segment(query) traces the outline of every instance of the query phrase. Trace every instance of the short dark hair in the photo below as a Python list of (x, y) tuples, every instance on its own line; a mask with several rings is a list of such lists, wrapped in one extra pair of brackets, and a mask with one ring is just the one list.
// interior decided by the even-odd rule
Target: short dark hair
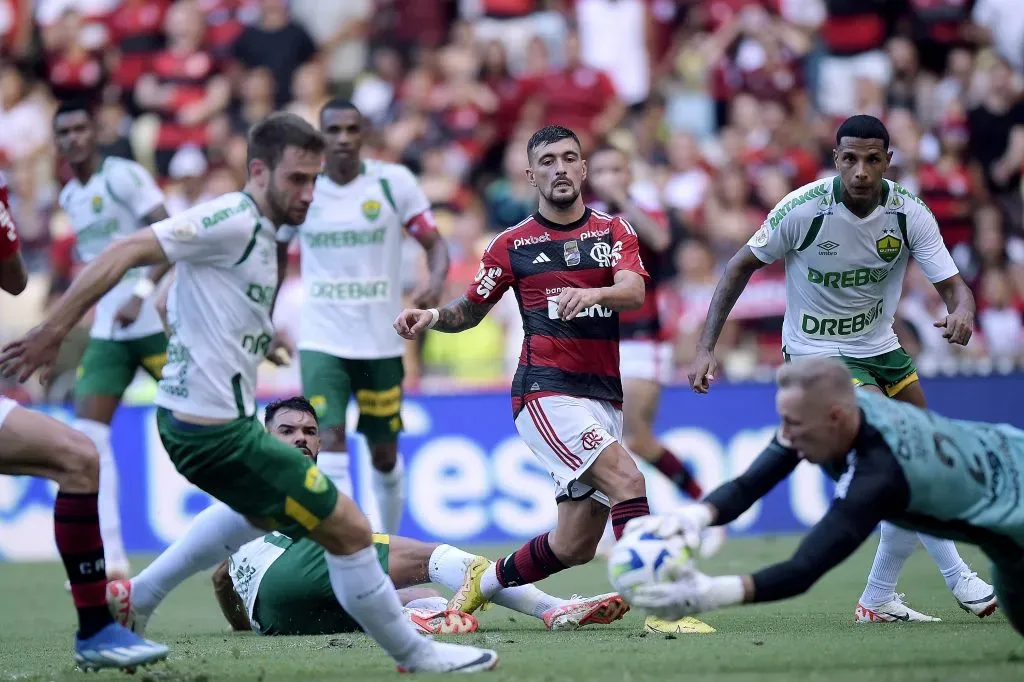
[(247, 166), (254, 159), (262, 160), (272, 170), (278, 165), (287, 147), (295, 147), (301, 150), (317, 153), (322, 153), (326, 145), (320, 133), (304, 119), (292, 113), (274, 113), (251, 127), (248, 133), (247, 140), (248, 153), (247, 158)]
[(73, 99), (60, 102), (53, 116), (54, 123), (58, 117), (64, 114), (78, 112), (85, 112), (90, 119), (93, 119), (94, 109), (89, 103), (84, 100), (78, 99)]
[(842, 138), (847, 137), (862, 139), (879, 139), (883, 141), (884, 148), (888, 151), (890, 142), (889, 134), (883, 122), (876, 117), (862, 114), (849, 117), (840, 125), (836, 133), (836, 146), (838, 147)]
[(541, 128), (532, 135), (527, 144), (527, 148), (528, 158), (532, 158), (533, 153), (535, 149), (543, 145), (549, 145), (564, 139), (572, 139), (578, 148), (583, 149), (578, 137), (572, 130), (562, 126), (556, 125), (549, 125)]
[(295, 396), (271, 402), (265, 409), (264, 424), (268, 427), (276, 414), (282, 410), (289, 410), (303, 412), (310, 414), (319, 426), (318, 416), (315, 409), (307, 399), (301, 396)]
[(322, 120), (323, 115), (328, 111), (341, 110), (351, 110), (356, 112), (362, 120), (363, 116), (362, 113), (354, 103), (347, 99), (340, 97), (335, 97), (326, 102), (320, 109), (319, 116)]

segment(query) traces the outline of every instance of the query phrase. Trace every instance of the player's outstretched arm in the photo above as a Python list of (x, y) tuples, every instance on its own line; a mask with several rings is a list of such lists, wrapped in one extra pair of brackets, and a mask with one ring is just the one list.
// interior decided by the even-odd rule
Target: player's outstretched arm
[(703, 530), (709, 526), (723, 526), (735, 520), (792, 473), (801, 460), (797, 451), (783, 445), (776, 436), (742, 475), (723, 484), (705, 497), (700, 503), (685, 505), (665, 515), (654, 515), (631, 520), (624, 532), (630, 534), (636, 532), (653, 533), (661, 537), (681, 535), (692, 545), (697, 544)]
[(463, 296), (440, 309), (423, 309), (413, 308), (403, 310), (393, 325), (397, 333), (404, 338), (412, 340), (428, 328), (447, 333), (457, 333), (475, 327), (488, 313), (496, 301), (487, 301), (483, 303), (476, 303)]
[(749, 246), (744, 245), (728, 262), (724, 273), (716, 288), (710, 305), (702, 334), (698, 344), (697, 353), (692, 370), (688, 376), (692, 389), (698, 393), (707, 393), (717, 365), (714, 356), (714, 350), (728, 316), (753, 273), (766, 264), (752, 252)]
[(233, 631), (251, 631), (251, 626), (244, 605), (235, 591), (230, 575), (227, 561), (223, 561), (215, 569), (212, 576), (214, 591), (217, 601), (222, 613), (225, 617)]
[(168, 262), (153, 230), (149, 228), (136, 232), (128, 238), (116, 241), (84, 268), (42, 323), (22, 337), (6, 345), (0, 353), (0, 365), (4, 377), (17, 376), (19, 381), (26, 381), (38, 367), (51, 365), (57, 355), (62, 339), (90, 308), (119, 282), (130, 269), (137, 266), (164, 264)]

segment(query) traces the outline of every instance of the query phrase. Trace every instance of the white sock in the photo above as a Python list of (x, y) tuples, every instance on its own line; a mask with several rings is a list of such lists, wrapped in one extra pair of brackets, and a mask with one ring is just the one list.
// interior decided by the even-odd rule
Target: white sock
[[(497, 562), (495, 562), (485, 571), (481, 577), (481, 592), (486, 599), (490, 599), (501, 590), (506, 589), (499, 581), (497, 575)], [(504, 558), (498, 560), (501, 562)]]
[(918, 537), (939, 569), (949, 589), (954, 589), (958, 583), (961, 573), (970, 570), (959, 554), (954, 543), (949, 540), (937, 538), (919, 533)]
[(441, 612), (447, 610), (447, 604), (448, 600), (443, 597), (427, 597), (416, 599), (409, 602), (405, 605), (404, 609), (420, 609), (432, 612)]
[(400, 454), (391, 472), (381, 472), (374, 468), (372, 474), (372, 486), (377, 502), (382, 532), (392, 534), (398, 533), (405, 500), (405, 488), (404, 465)]
[(354, 499), (354, 491), (350, 469), (349, 452), (343, 452), (321, 451), (317, 458), (317, 467), (325, 476), (333, 482), (338, 491), (351, 499)]
[(466, 569), (476, 556), (451, 545), (443, 544), (435, 548), (428, 561), (428, 575), (430, 582), (442, 585), (454, 591), (460, 587), (464, 579)]
[[(428, 576), (431, 582), (443, 585), (454, 591), (462, 585), (466, 569), (477, 556), (450, 545), (440, 545), (432, 553), (428, 563)], [(521, 613), (539, 618), (546, 611), (567, 601), (547, 594), (531, 584), (512, 588), (502, 588), (498, 584), (498, 590), (490, 598), (494, 603)], [(489, 570), (485, 576), (493, 571)]]
[(73, 424), (73, 428), (90, 438), (98, 452), (100, 460), (98, 511), (101, 535), (104, 546), (105, 565), (110, 570), (127, 573), (129, 565), (122, 537), (119, 504), (118, 472), (110, 441), (111, 426), (96, 421), (84, 419), (76, 419)]
[(371, 545), (348, 556), (333, 555), (324, 551), (331, 584), (336, 597), (344, 610), (400, 665), (407, 665), (422, 648), (431, 646), (430, 640), (420, 637), (411, 623), (403, 616), (402, 607), (392, 582), (380, 566), (375, 549)]
[(890, 600), (894, 594), (899, 575), (908, 559), (917, 547), (917, 534), (897, 527), (887, 522), (881, 522), (880, 527), (880, 541), (865, 588), (860, 599), (861, 604), (868, 607), (880, 605)]
[(151, 612), (171, 590), (193, 574), (212, 567), (226, 559), (244, 544), (266, 533), (248, 522), (245, 517), (218, 501), (196, 516), (190, 528), (137, 576), (131, 580), (133, 608), (145, 613)]
[(494, 603), (526, 615), (541, 618), (546, 611), (568, 602), (568, 601), (545, 593), (534, 585), (530, 584), (515, 587), (502, 589), (492, 595), (489, 599)]

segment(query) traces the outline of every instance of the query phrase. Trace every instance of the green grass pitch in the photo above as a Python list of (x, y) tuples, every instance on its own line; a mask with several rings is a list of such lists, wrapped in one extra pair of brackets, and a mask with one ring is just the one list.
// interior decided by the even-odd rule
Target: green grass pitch
[[(911, 560), (899, 584), (912, 606), (944, 619), (932, 624), (853, 624), (852, 615), (876, 546), (873, 540), (801, 598), (784, 603), (736, 608), (708, 615), (704, 620), (718, 629), (716, 634), (667, 636), (642, 633), (642, 617), (636, 612), (610, 627), (593, 627), (572, 633), (548, 634), (540, 622), (496, 607), (480, 615), (482, 632), (456, 640), (499, 649), (501, 663), (486, 679), (497, 681), (563, 682), (567, 680), (612, 680), (622, 682), (665, 680), (740, 682), (969, 681), (1024, 681), (1024, 641), (1012, 631), (1001, 613), (981, 621), (959, 609), (922, 547)], [(48, 564), (0, 564), (0, 679), (25, 681), (131, 679), (150, 682), (377, 680), (396, 678), (394, 665), (364, 635), (274, 638), (228, 633), (215, 604), (207, 575), (193, 577), (170, 596), (150, 622), (149, 635), (172, 646), (171, 659), (126, 679), (121, 672), (79, 673), (71, 662), (72, 612), (60, 564)], [(796, 537), (730, 540), (719, 555), (701, 565), (710, 574), (747, 572), (787, 556), (796, 545)], [(550, 578), (542, 587), (558, 595), (608, 591), (603, 561)], [(966, 559), (987, 578), (989, 564), (972, 548), (961, 547)], [(504, 548), (476, 548), (489, 556), (498, 556)], [(136, 570), (149, 559), (135, 558)]]

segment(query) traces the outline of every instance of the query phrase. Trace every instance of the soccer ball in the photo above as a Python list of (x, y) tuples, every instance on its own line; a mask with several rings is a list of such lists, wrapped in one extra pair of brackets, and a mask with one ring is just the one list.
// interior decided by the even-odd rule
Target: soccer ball
[(628, 602), (632, 599), (633, 590), (639, 586), (674, 581), (683, 569), (689, 567), (692, 561), (692, 552), (681, 536), (661, 538), (652, 533), (639, 533), (625, 536), (616, 544), (611, 553), (608, 564), (609, 580), (618, 593)]

